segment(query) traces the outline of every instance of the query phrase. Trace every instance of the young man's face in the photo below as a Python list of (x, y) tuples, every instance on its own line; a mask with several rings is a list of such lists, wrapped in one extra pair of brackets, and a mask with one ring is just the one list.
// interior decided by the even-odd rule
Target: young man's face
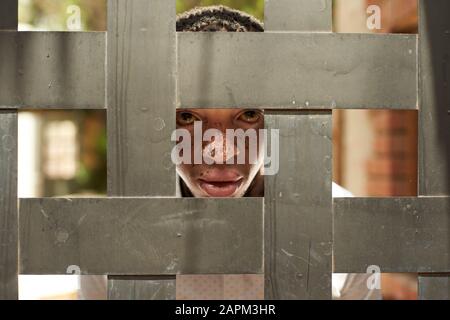
[[(259, 130), (264, 128), (264, 120), (263, 113), (258, 110), (230, 109), (179, 109), (177, 113), (177, 129), (185, 129), (189, 131), (191, 136), (191, 159), (194, 159), (195, 148), (194, 143), (194, 124), (197, 120), (202, 122), (202, 134), (209, 129), (218, 129), (223, 135), (223, 149), (212, 153), (215, 159), (222, 159), (222, 164), (216, 162), (207, 165), (204, 160), (201, 164), (181, 164), (177, 166), (177, 172), (191, 192), (196, 197), (242, 197), (251, 186), (254, 179), (263, 167), (263, 151), (259, 144)], [(250, 161), (249, 145), (251, 147), (250, 139), (245, 139), (245, 160), (242, 164), (238, 160), (238, 154), (243, 151), (237, 148), (235, 139), (227, 139), (226, 129), (243, 130), (254, 129), (256, 136), (253, 146), (258, 146), (253, 157)], [(206, 141), (201, 144), (202, 154), (206, 150), (210, 150), (217, 142)], [(226, 164), (230, 158), (234, 158), (234, 164)]]

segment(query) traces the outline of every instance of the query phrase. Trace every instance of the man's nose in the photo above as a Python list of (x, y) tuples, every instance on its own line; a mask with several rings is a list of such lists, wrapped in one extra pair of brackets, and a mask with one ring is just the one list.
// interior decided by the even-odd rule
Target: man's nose
[(227, 163), (228, 160), (238, 155), (239, 151), (235, 145), (233, 139), (226, 139), (226, 137), (222, 137), (224, 138), (215, 139), (207, 144), (204, 148), (203, 154), (204, 158), (210, 162), (219, 163)]

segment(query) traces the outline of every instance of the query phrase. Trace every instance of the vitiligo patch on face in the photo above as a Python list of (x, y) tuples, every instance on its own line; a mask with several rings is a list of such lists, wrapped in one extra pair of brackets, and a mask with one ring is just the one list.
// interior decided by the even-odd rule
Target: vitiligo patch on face
[[(256, 164), (258, 160), (258, 152), (264, 152), (264, 175), (274, 175), (278, 173), (279, 167), (279, 129), (261, 129), (257, 130), (252, 128), (246, 130), (240, 129), (226, 129), (225, 135), (219, 129), (209, 129), (203, 132), (202, 121), (196, 121), (194, 125), (193, 135), (188, 129), (177, 129), (172, 133), (171, 140), (177, 143), (172, 150), (171, 155), (172, 162), (176, 165), (185, 164), (204, 164), (208, 165), (223, 164)], [(269, 149), (270, 144), (270, 154), (268, 153)]]

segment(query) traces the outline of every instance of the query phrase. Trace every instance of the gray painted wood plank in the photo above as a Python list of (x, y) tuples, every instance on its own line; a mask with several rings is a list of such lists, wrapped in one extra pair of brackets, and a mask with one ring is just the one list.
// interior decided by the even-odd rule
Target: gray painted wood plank
[(2, 31), (0, 35), (0, 80), (2, 84), (0, 88), (0, 108), (61, 108), (82, 109), (105, 108), (105, 33), (65, 32), (18, 32)]
[(420, 103), (419, 122), (419, 194), (428, 196), (437, 195), (450, 195), (450, 61), (450, 1), (445, 0), (427, 1), (421, 0), (419, 8), (420, 17), (419, 28), (420, 71), (419, 92)]
[(2, 0), (0, 4), (0, 30), (17, 30), (18, 24), (18, 0)]
[[(17, 229), (18, 225), (17, 212), (17, 112), (14, 110), (8, 111), (0, 110), (0, 218), (0, 300), (14, 300), (18, 299), (18, 238)], [(3, 0), (0, 4), (0, 30), (17, 30), (18, 24), (18, 0)]]
[(17, 205), (17, 111), (10, 111), (0, 110), (0, 262), (0, 300), (9, 299), (14, 300), (18, 298), (18, 237), (17, 230), (18, 226)]
[(325, 112), (321, 114), (303, 113), (272, 115), (265, 114), (267, 128), (280, 129), (280, 172), (273, 176), (266, 176), (265, 189), (265, 299), (331, 299), (332, 220), (331, 193), (331, 113)]
[(119, 196), (175, 196), (175, 168), (170, 157), (173, 144), (170, 139), (172, 132), (175, 128), (176, 70), (175, 2), (160, 0), (138, 0), (128, 1), (109, 0), (108, 5), (108, 116), (108, 194)]
[(350, 198), (334, 199), (334, 254), (335, 272), (342, 273), (365, 273), (370, 265), (380, 266), (381, 272), (450, 272), (450, 214), (450, 197), (421, 197), (419, 198)]
[[(113, 196), (175, 196), (175, 169), (170, 160), (171, 143), (170, 138), (172, 132), (175, 128), (176, 70), (175, 2), (162, 0), (142, 1), (125, 1), (109, 0), (108, 5), (108, 135), (108, 195)], [(108, 299), (146, 299), (150, 297), (160, 299), (162, 293), (167, 291), (170, 286), (175, 287), (175, 280), (112, 280), (108, 280)]]
[(417, 109), (417, 35), (400, 35), (304, 33), (194, 33), (186, 32), (178, 34), (179, 101), (177, 107), (237, 107), (298, 109), (373, 108), (404, 109)]
[(450, 300), (450, 274), (437, 274), (435, 275), (429, 274), (427, 275), (419, 275), (418, 290), (419, 300)]
[(135, 277), (131, 278), (123, 277), (110, 277), (108, 284), (108, 300), (176, 300), (176, 286), (174, 278), (169, 278), (153, 277), (143, 278)]
[(65, 274), (68, 266), (78, 265), (82, 274), (99, 275), (103, 274), (122, 275), (174, 275), (179, 273), (190, 274), (223, 274), (262, 273), (263, 249), (262, 231), (263, 227), (262, 198), (222, 199), (168, 198), (131, 198), (70, 199), (20, 199), (20, 271), (24, 274)]
[[(283, 33), (237, 33), (233, 34), (213, 33), (178, 33), (179, 45), (179, 96), (178, 107), (237, 107), (307, 109), (368, 108), (417, 109), (417, 60), (416, 47), (417, 37), (413, 35), (379, 35)], [(0, 33), (0, 67), (0, 77), (6, 79), (0, 90), (0, 106), (7, 108), (25, 107), (94, 108), (104, 107), (104, 70), (105, 60), (102, 50), (105, 41), (103, 33), (6, 33)], [(174, 56), (175, 44), (170, 48), (159, 45), (157, 51), (140, 60), (120, 49), (120, 45), (127, 46), (130, 39), (121, 37), (118, 42), (110, 41), (109, 60), (110, 88), (109, 105), (117, 115), (124, 110), (125, 102), (130, 110), (128, 116), (148, 124), (148, 130), (156, 130), (165, 125), (163, 131), (173, 122), (149, 105), (157, 103), (166, 106), (173, 105), (173, 100), (168, 101), (174, 91), (175, 67), (168, 67)], [(134, 40), (135, 50), (150, 52), (151, 42)], [(163, 81), (156, 86), (145, 86), (154, 82), (149, 75), (158, 73)], [(158, 54), (165, 55), (165, 62), (158, 65), (149, 62), (155, 61)], [(154, 41), (174, 40), (173, 36), (160, 34)], [(115, 123), (112, 119), (112, 127), (130, 130), (126, 123)], [(135, 98), (138, 91), (147, 91), (147, 97)], [(137, 40), (141, 35), (142, 31), (134, 33)], [(239, 56), (233, 52), (243, 52)]]
[(266, 31), (325, 31), (332, 32), (332, 0), (265, 0), (265, 14), (264, 27)]

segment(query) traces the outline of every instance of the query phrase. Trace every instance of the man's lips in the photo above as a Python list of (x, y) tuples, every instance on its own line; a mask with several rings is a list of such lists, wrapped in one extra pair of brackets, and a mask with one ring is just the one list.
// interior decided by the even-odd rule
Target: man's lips
[(236, 182), (242, 179), (244, 177), (243, 176), (234, 170), (223, 170), (211, 169), (213, 170), (208, 170), (200, 175), (198, 179), (209, 183), (222, 182)]
[(232, 180), (227, 181), (221, 180), (213, 180), (209, 179), (207, 180), (203, 179), (199, 179), (199, 184), (202, 190), (203, 190), (211, 197), (229, 197), (233, 195), (240, 186), (242, 182), (243, 178), (237, 178)]

